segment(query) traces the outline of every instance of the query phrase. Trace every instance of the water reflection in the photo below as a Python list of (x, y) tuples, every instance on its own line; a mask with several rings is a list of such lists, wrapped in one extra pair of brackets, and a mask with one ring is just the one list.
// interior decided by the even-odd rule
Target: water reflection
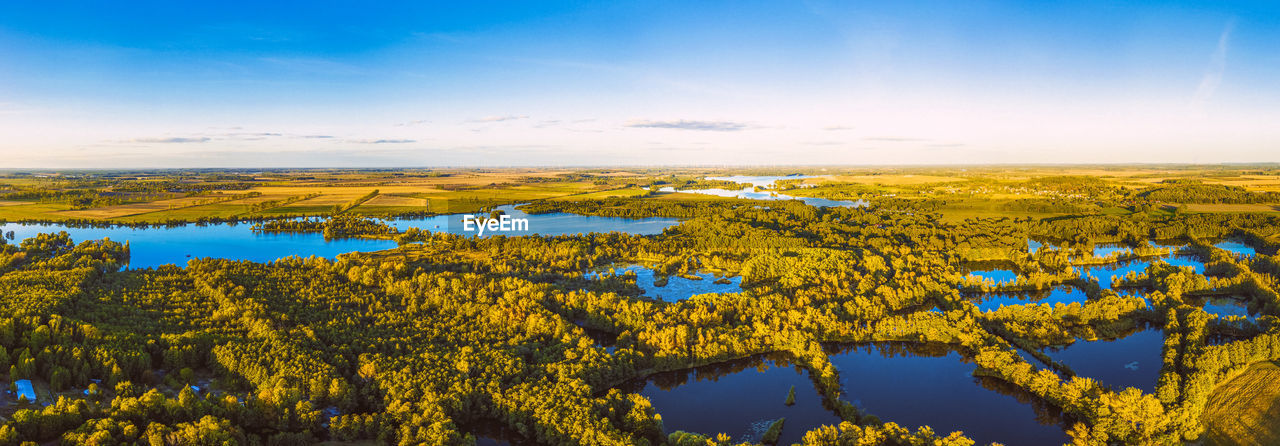
[(1017, 278), (1017, 274), (1014, 269), (1015, 263), (1008, 261), (984, 261), (982, 262), (970, 262), (964, 266), (967, 274), (991, 281), (998, 285), (1005, 282), (1012, 282)]
[(1251, 305), (1244, 299), (1232, 296), (1213, 296), (1199, 299), (1199, 302), (1192, 302), (1193, 305), (1197, 304), (1201, 304), (1206, 312), (1217, 315), (1223, 318), (1231, 316), (1239, 317), (1249, 320), (1256, 320), (1259, 314), (1259, 310), (1255, 305)]
[(764, 188), (773, 187), (778, 180), (792, 180), (801, 179), (820, 178), (825, 176), (818, 176), (795, 174), (783, 176), (752, 176), (744, 175), (722, 176), (714, 176), (704, 177), (708, 180), (721, 181), (731, 181), (737, 183), (742, 183)]
[(619, 335), (611, 332), (587, 327), (580, 321), (575, 321), (575, 325), (582, 329), (588, 338), (590, 338), (594, 344), (604, 349), (611, 355), (616, 349), (617, 340)]
[(190, 259), (205, 257), (267, 262), (290, 256), (335, 258), (339, 254), (356, 251), (365, 252), (394, 248), (398, 245), (393, 240), (353, 239), (326, 240), (320, 233), (263, 233), (252, 231), (249, 224), (219, 224), (140, 228), (118, 226), (92, 228), (61, 225), (27, 224), (9, 223), (0, 226), (0, 232), (14, 231), (17, 239), (30, 238), (42, 233), (68, 232), (75, 242), (106, 238), (121, 242), (130, 242), (130, 268), (144, 268), (170, 264), (185, 266)]
[(1033, 253), (1037, 252), (1040, 248), (1044, 246), (1044, 244), (1035, 240), (1029, 238), (1027, 239), (1028, 251)]
[[(749, 176), (743, 175), (706, 177), (707, 180), (729, 181), (751, 185), (738, 190), (723, 189), (721, 188), (678, 190), (678, 192), (704, 194), (723, 197), (760, 200), (799, 200), (809, 205), (817, 207), (863, 207), (869, 204), (863, 200), (856, 200), (852, 201), (807, 197), (799, 197), (782, 194), (772, 191), (756, 192), (756, 188), (773, 188), (778, 180), (789, 180), (813, 178), (818, 178), (822, 176), (796, 175), (782, 176)], [(677, 192), (674, 187), (665, 187), (659, 190), (665, 192)]]
[[(673, 275), (660, 278), (653, 269), (637, 265), (631, 265), (619, 270), (615, 270), (615, 274), (620, 276), (629, 273), (634, 273), (636, 284), (645, 296), (669, 302), (684, 300), (698, 294), (715, 293), (738, 293), (742, 291), (740, 276), (730, 277), (717, 276), (711, 273), (691, 273), (687, 276), (699, 278), (695, 279)], [(590, 272), (583, 276), (588, 279), (596, 279), (601, 273)]]
[(1256, 250), (1252, 247), (1237, 241), (1223, 241), (1213, 245), (1216, 247), (1225, 250), (1239, 257), (1254, 257), (1256, 254)]
[[(731, 435), (735, 441), (758, 441), (768, 422), (785, 416), (786, 423), (778, 444), (798, 443), (804, 433), (819, 426), (838, 424), (841, 420), (830, 410), (824, 407), (807, 371), (790, 363), (785, 357), (778, 355), (765, 355), (685, 370), (657, 374), (645, 379), (630, 382), (618, 387), (623, 391), (641, 394), (649, 399), (662, 418), (667, 433), (679, 430), (713, 436), (719, 433)], [(796, 396), (793, 406), (785, 405), (788, 392), (794, 386)]]
[[(1124, 278), (1131, 272), (1137, 275), (1142, 274), (1151, 265), (1153, 260), (1132, 260), (1113, 264), (1082, 266), (1076, 267), (1077, 272), (1083, 276), (1096, 278), (1102, 289), (1113, 289), (1113, 278)], [(1191, 267), (1198, 274), (1204, 274), (1204, 263), (1190, 256), (1168, 255), (1157, 259), (1177, 267)]]
[(1029, 304), (1050, 304), (1048, 305), (1078, 303), (1083, 305), (1087, 299), (1087, 295), (1082, 291), (1070, 286), (1059, 286), (1050, 290), (1010, 293), (992, 293), (975, 297), (971, 299), (981, 311), (991, 311), (1006, 306)]
[[(265, 233), (252, 231), (250, 224), (228, 223), (141, 228), (120, 226), (102, 227), (70, 227), (64, 224), (0, 223), (0, 232), (13, 231), (17, 240), (33, 237), (39, 233), (68, 232), (75, 242), (105, 238), (130, 244), (130, 268), (144, 268), (170, 264), (185, 266), (187, 261), (194, 258), (220, 258), (265, 263), (289, 256), (334, 258), (342, 253), (379, 251), (396, 247), (396, 241), (358, 238), (327, 240), (319, 233)], [(529, 215), (509, 205), (497, 208), (515, 218), (528, 218), (528, 231), (488, 232), (483, 236), (554, 235), (616, 231), (642, 235), (659, 234), (667, 227), (680, 223), (674, 218), (649, 218), (635, 219), (589, 216), (561, 213)], [(476, 235), (476, 231), (466, 232), (461, 224), (464, 213), (386, 221), (401, 231), (413, 227), (433, 231), (442, 231), (464, 235)]]
[(1154, 392), (1162, 364), (1163, 332), (1155, 328), (1137, 330), (1114, 340), (1100, 340), (1089, 341), (1081, 339), (1065, 347), (1051, 347), (1045, 350), (1052, 359), (1067, 366), (1079, 376), (1089, 377), (1100, 381), (1116, 390), (1121, 390), (1127, 387), (1135, 387), (1149, 393)]
[(948, 346), (929, 344), (880, 343), (831, 347), (831, 361), (839, 370), (845, 398), (885, 421), (892, 421), (904, 426), (930, 426), (942, 434), (960, 430), (981, 444), (998, 441), (1010, 445), (1062, 444), (1067, 438), (1062, 427), (1063, 419), (1059, 410), (1014, 385), (992, 378), (981, 379), (971, 375), (976, 366)]
[(700, 194), (731, 198), (758, 200), (784, 201), (789, 200), (798, 200), (806, 204), (817, 207), (867, 207), (870, 203), (862, 199), (850, 201), (810, 197), (800, 197), (777, 193), (772, 191), (756, 192), (754, 187), (749, 186), (739, 190), (731, 190), (718, 188), (700, 189), (690, 189), (678, 190), (670, 186), (659, 189), (663, 192), (675, 192)]
[(529, 214), (518, 209), (518, 205), (503, 205), (494, 209), (517, 219), (528, 219), (528, 230), (497, 232), (489, 231), (481, 235), (476, 230), (466, 231), (463, 225), (464, 216), (476, 214), (452, 214), (389, 220), (386, 223), (402, 231), (412, 228), (470, 236), (477, 235), (484, 237), (499, 235), (511, 236), (534, 235), (554, 236), (596, 232), (610, 232), (615, 231), (638, 235), (649, 235), (660, 234), (666, 228), (680, 223), (676, 218), (632, 218), (589, 216), (565, 213)]

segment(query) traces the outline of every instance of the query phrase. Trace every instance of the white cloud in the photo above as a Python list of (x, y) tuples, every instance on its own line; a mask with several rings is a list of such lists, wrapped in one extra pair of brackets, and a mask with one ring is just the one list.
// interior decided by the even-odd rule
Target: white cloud
[(470, 122), (482, 122), (486, 123), (491, 122), (498, 122), (518, 120), (524, 119), (528, 119), (530, 117), (527, 115), (493, 115), (471, 120)]
[(1231, 20), (1226, 25), (1219, 36), (1216, 48), (1212, 54), (1208, 68), (1196, 89), (1191, 101), (1192, 108), (1199, 109), (1213, 96), (1222, 81), (1226, 66), (1226, 57), (1229, 49), (1230, 37), (1234, 28), (1235, 21)]
[(395, 127), (399, 127), (412, 126), (427, 124), (432, 121), (426, 120), (413, 120), (406, 122), (398, 123), (394, 124)]
[(755, 126), (744, 122), (726, 121), (710, 121), (688, 120), (661, 121), (639, 120), (630, 120), (624, 124), (625, 127), (638, 128), (650, 128), (707, 131), (730, 132), (745, 130), (755, 128)]
[(180, 143), (202, 143), (212, 140), (208, 137), (159, 137), (157, 138), (135, 138), (126, 142), (151, 144), (152, 143), (163, 143), (167, 144)]
[(346, 140), (345, 142), (364, 144), (397, 144), (414, 143), (418, 140), (410, 139), (359, 139), (355, 140)]

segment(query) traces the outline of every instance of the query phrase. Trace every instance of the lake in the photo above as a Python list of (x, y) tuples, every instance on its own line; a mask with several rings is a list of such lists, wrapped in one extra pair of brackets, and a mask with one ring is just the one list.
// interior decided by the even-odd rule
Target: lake
[(1256, 320), (1259, 314), (1256, 308), (1250, 308), (1247, 301), (1237, 297), (1229, 296), (1211, 296), (1203, 299), (1203, 307), (1206, 312), (1217, 315), (1223, 318), (1230, 316), (1237, 316), (1245, 318), (1247, 320)]
[[(531, 235), (557, 236), (596, 232), (602, 233), (614, 231), (640, 235), (651, 235), (660, 234), (666, 228), (678, 224), (679, 220), (672, 218), (632, 218), (589, 216), (565, 213), (529, 214), (517, 209), (518, 205), (502, 205), (495, 209), (517, 219), (525, 219), (529, 221), (528, 230), (520, 231), (494, 232), (486, 231), (482, 237), (498, 235), (514, 236)], [(464, 235), (478, 235), (477, 230), (466, 231), (463, 222), (464, 216), (481, 214), (487, 218), (489, 213), (478, 213), (474, 214), (452, 214), (402, 219), (392, 219), (384, 222), (402, 231), (413, 228)]]
[[(138, 228), (123, 226), (95, 227), (71, 227), (61, 224), (0, 223), (0, 232), (15, 232), (15, 242), (42, 233), (67, 231), (75, 242), (105, 238), (130, 244), (130, 268), (146, 268), (169, 264), (185, 266), (188, 260), (195, 258), (217, 258), (243, 260), (265, 263), (289, 256), (334, 258), (340, 254), (351, 252), (369, 252), (394, 248), (398, 244), (392, 240), (368, 239), (343, 239), (327, 240), (319, 233), (264, 233), (252, 231), (249, 223), (192, 224), (181, 226)], [(497, 208), (516, 218), (528, 218), (529, 230), (516, 232), (486, 232), (483, 236), (551, 235), (616, 231), (642, 235), (659, 234), (665, 228), (680, 223), (674, 218), (650, 218), (634, 219), (590, 216), (562, 213), (529, 215), (509, 205)], [(391, 220), (386, 222), (402, 231), (411, 227), (464, 235), (476, 235), (475, 231), (465, 232), (462, 223), (463, 213), (417, 218)]]
[(1033, 292), (1009, 293), (990, 293), (970, 298), (981, 311), (991, 311), (1006, 306), (1030, 304), (1044, 304), (1055, 305), (1059, 303), (1066, 304), (1075, 303), (1084, 304), (1088, 296), (1081, 290), (1070, 286), (1059, 286), (1049, 290)]
[(985, 269), (969, 271), (968, 275), (979, 277), (983, 279), (992, 281), (994, 284), (999, 285), (1006, 282), (1013, 282), (1017, 277), (1017, 273), (1010, 269), (998, 268), (992, 268), (990, 269)]
[(1232, 253), (1240, 257), (1252, 257), (1256, 255), (1256, 250), (1252, 247), (1240, 242), (1230, 240), (1216, 243), (1214, 246)]
[[(975, 366), (948, 346), (894, 343), (827, 346), (829, 355), (840, 374), (844, 398), (884, 421), (892, 421), (912, 429), (927, 424), (943, 434), (960, 429), (983, 445), (996, 440), (1009, 445), (1061, 444), (1066, 441), (1060, 411), (1018, 388), (998, 380), (971, 376)], [(714, 435), (721, 432), (731, 435), (735, 441), (756, 441), (772, 420), (787, 417), (779, 445), (798, 442), (803, 433), (821, 425), (833, 425), (841, 422), (832, 410), (825, 408), (806, 371), (793, 365), (781, 356), (761, 356), (687, 370), (668, 372), (626, 384), (619, 389), (647, 396), (661, 415), (668, 434), (677, 430)], [(796, 386), (795, 406), (784, 405), (790, 386)]]
[[(634, 274), (636, 278), (636, 284), (642, 291), (644, 296), (671, 302), (687, 299), (695, 295), (710, 293), (738, 293), (742, 291), (740, 276), (727, 278), (728, 283), (717, 283), (722, 277), (709, 273), (690, 273), (689, 275), (699, 277), (700, 281), (675, 275), (667, 276), (668, 281), (665, 286), (655, 286), (655, 270), (638, 265), (631, 265), (624, 268), (614, 270), (614, 274), (621, 276), (629, 272)], [(591, 272), (583, 276), (588, 279), (598, 278), (602, 273)]]
[(817, 207), (864, 207), (870, 204), (866, 201), (861, 199), (852, 201), (809, 197), (799, 197), (768, 191), (758, 193), (752, 185), (739, 190), (732, 190), (716, 188), (677, 190), (672, 187), (664, 187), (659, 191), (668, 192), (675, 192), (701, 194), (732, 198), (759, 200), (799, 200), (806, 204)]
[(1137, 260), (1132, 260), (1107, 264), (1075, 267), (1082, 276), (1089, 276), (1097, 279), (1102, 289), (1112, 289), (1112, 279), (1116, 277), (1122, 278), (1131, 272), (1141, 275), (1155, 260), (1161, 260), (1171, 265), (1181, 267), (1192, 267), (1196, 274), (1204, 274), (1204, 263), (1193, 257), (1172, 253), (1164, 256)]
[(1034, 253), (1040, 249), (1041, 247), (1046, 246), (1042, 243), (1037, 241), (1029, 238), (1027, 239), (1028, 251)]
[(852, 402), (884, 421), (892, 421), (911, 428), (927, 424), (943, 435), (959, 429), (980, 444), (999, 442), (1009, 445), (1062, 444), (1067, 440), (1059, 411), (1015, 386), (992, 378), (982, 379), (972, 376), (976, 366), (948, 346), (931, 344), (878, 343), (832, 347), (831, 360), (838, 370), (844, 390), (843, 399)]
[(798, 197), (779, 193), (772, 191), (757, 192), (755, 187), (768, 188), (773, 187), (778, 180), (817, 178), (821, 176), (794, 175), (784, 176), (743, 176), (726, 176), (704, 177), (708, 180), (732, 181), (738, 183), (751, 184), (743, 188), (735, 190), (718, 188), (678, 190), (671, 186), (660, 188), (661, 192), (676, 192), (701, 194), (732, 198), (759, 200), (799, 200), (809, 205), (817, 207), (864, 207), (870, 204), (864, 200), (857, 200), (851, 201), (809, 197)]
[(723, 181), (731, 181), (737, 183), (742, 183), (764, 188), (773, 187), (778, 180), (792, 180), (801, 179), (820, 178), (826, 176), (819, 176), (794, 174), (783, 176), (754, 176), (744, 175), (722, 176), (713, 176), (705, 177), (706, 180)]
[[(648, 398), (662, 418), (665, 430), (669, 433), (680, 430), (705, 434), (713, 437), (719, 433), (726, 433), (736, 441), (758, 441), (771, 422), (784, 416), (786, 420), (779, 444), (798, 443), (804, 433), (822, 425), (835, 425), (841, 422), (834, 412), (823, 407), (820, 397), (805, 369), (793, 365), (780, 355), (754, 357), (685, 370), (661, 373), (642, 380), (633, 381), (618, 387), (623, 391), (640, 394)], [(785, 402), (792, 385), (796, 391), (795, 405), (787, 406)]]
[(1079, 376), (1088, 377), (1100, 381), (1118, 391), (1128, 387), (1136, 387), (1148, 393), (1154, 393), (1162, 363), (1163, 333), (1161, 329), (1148, 328), (1138, 330), (1114, 340), (1106, 340), (1102, 339), (1090, 341), (1079, 339), (1072, 344), (1062, 347), (1050, 347), (1044, 351), (1053, 359), (1065, 365)]

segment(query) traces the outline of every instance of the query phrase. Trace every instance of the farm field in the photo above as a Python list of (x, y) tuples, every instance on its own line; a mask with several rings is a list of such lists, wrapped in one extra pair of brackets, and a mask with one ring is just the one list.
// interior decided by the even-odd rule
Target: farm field
[[(205, 219), (247, 219), (325, 215), (377, 189), (378, 195), (346, 212), (367, 216), (471, 212), (492, 206), (548, 199), (569, 201), (617, 198), (722, 200), (726, 197), (690, 194), (686, 191), (646, 193), (640, 185), (677, 185), (668, 179), (686, 182), (725, 172), (684, 168), (660, 171), (534, 170), (527, 169), (430, 172), (413, 175), (406, 173), (365, 176), (345, 171), (297, 171), (245, 176), (235, 181), (200, 181), (197, 177), (142, 193), (117, 193), (112, 186), (95, 191), (115, 198), (106, 204), (72, 202), (96, 190), (69, 189), (58, 193), (79, 198), (0, 199), (0, 218), (15, 221), (27, 220), (56, 221), (76, 220), (129, 223), (151, 223)], [(984, 216), (1042, 217), (1085, 212), (1132, 212), (1135, 199), (1146, 202), (1144, 212), (1225, 213), (1280, 213), (1275, 204), (1246, 202), (1228, 198), (1177, 201), (1140, 199), (1141, 192), (1183, 180), (1253, 194), (1275, 193), (1280, 177), (1243, 170), (1234, 175), (1214, 168), (1211, 175), (1186, 167), (1167, 169), (1001, 168), (975, 167), (945, 171), (934, 168), (899, 168), (873, 174), (854, 169), (755, 171), (751, 174), (784, 174), (805, 173), (812, 175), (782, 191), (791, 196), (842, 199), (880, 199), (924, 205), (952, 221)], [(1104, 202), (1083, 200), (1080, 194), (1067, 194), (1044, 187), (1042, 179), (1086, 177), (1115, 190)], [(42, 189), (40, 179), (16, 177), (0, 181), (9, 188)], [(128, 188), (138, 189), (160, 181), (148, 176), (118, 180)]]
[(1252, 365), (1240, 375), (1221, 385), (1210, 398), (1206, 412), (1207, 431), (1204, 444), (1215, 446), (1246, 445), (1267, 445), (1280, 443), (1280, 384), (1280, 367), (1274, 362), (1265, 362)]

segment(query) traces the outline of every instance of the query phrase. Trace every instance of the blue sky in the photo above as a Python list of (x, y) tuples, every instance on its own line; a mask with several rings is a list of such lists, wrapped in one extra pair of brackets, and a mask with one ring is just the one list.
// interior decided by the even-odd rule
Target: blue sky
[(0, 8), (0, 155), (10, 167), (353, 166), (695, 164), (881, 164), (1280, 161), (1280, 7), (1274, 2), (556, 2), (223, 2), (2, 2)]

